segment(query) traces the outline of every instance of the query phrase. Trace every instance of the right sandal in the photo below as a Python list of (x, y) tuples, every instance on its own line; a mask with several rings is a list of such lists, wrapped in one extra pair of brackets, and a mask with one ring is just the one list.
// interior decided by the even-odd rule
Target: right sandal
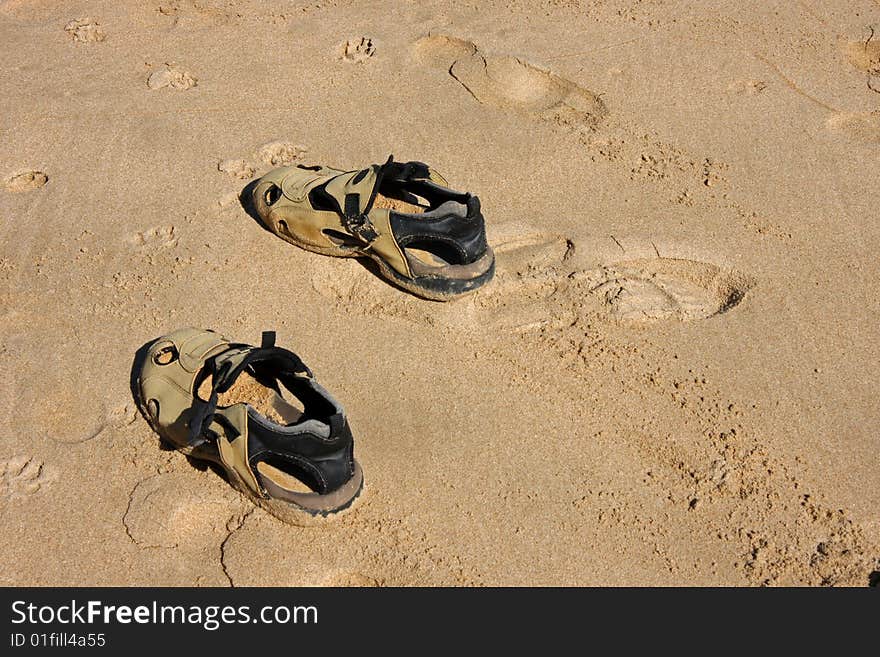
[[(349, 508), (363, 488), (363, 473), (353, 454), (353, 438), (343, 409), (316, 381), (298, 356), (274, 345), (274, 333), (266, 332), (260, 347), (230, 342), (211, 330), (185, 328), (164, 336), (145, 347), (141, 362), (136, 362), (134, 391), (139, 409), (160, 437), (189, 456), (221, 465), (233, 485), (281, 520), (302, 525)], [(285, 400), (281, 386), (296, 398)]]
[(492, 279), (495, 267), (494, 253), (486, 241), (485, 224), (478, 198), (472, 194), (453, 191), (437, 172), (421, 162), (396, 163), (390, 157), (386, 163), (348, 172), (324, 166), (307, 167), (300, 165), (273, 170), (254, 183), (252, 189), (253, 206), (265, 226), (284, 240), (313, 252), (340, 257), (371, 257), (378, 265), (382, 276), (404, 289), (424, 298), (445, 301), (476, 290)]

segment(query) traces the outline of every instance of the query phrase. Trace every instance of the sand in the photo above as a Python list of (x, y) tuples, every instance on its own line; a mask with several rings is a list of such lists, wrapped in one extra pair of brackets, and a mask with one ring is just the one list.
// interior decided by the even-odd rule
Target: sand
[[(880, 206), (880, 1), (699, 3), (672, 0), (404, 2), (171, 0), (139, 2), (0, 1), (0, 314), (0, 585), (867, 585), (880, 577), (880, 454), (878, 389)], [(279, 344), (295, 350), (348, 410), (367, 486), (358, 504), (333, 522), (305, 528), (287, 525), (254, 506), (216, 474), (161, 446), (129, 396), (129, 370), (136, 350), (148, 340), (185, 325), (211, 327), (236, 340), (258, 343), (261, 330), (276, 329)], [(294, 161), (353, 169), (387, 159), (428, 161), (456, 187), (480, 195), (499, 269), (493, 283), (467, 298), (444, 304), (420, 300), (389, 286), (359, 262), (306, 253), (261, 229), (237, 198), (251, 177)]]

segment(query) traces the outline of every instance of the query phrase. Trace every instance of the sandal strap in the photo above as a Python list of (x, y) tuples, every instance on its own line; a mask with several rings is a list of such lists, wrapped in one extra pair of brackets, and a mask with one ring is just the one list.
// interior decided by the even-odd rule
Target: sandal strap
[(367, 246), (373, 243), (379, 236), (378, 232), (369, 217), (370, 212), (383, 181), (392, 171), (396, 172), (401, 165), (393, 161), (393, 155), (390, 155), (387, 161), (383, 164), (378, 166), (374, 165), (360, 172), (351, 179), (349, 185), (355, 189), (371, 170), (375, 172), (367, 201), (362, 210), (361, 205), (362, 195), (360, 191), (346, 191), (342, 206), (335, 198), (344, 227), (354, 236)]
[[(364, 170), (340, 174), (320, 187), (322, 197), (333, 205), (340, 216), (344, 228), (366, 246), (370, 245), (381, 235), (369, 216), (383, 182), (391, 182), (400, 185), (411, 183), (431, 183), (435, 185), (446, 185), (445, 179), (423, 162), (413, 161), (403, 163), (395, 162), (391, 154), (384, 164), (371, 166)], [(332, 183), (336, 180), (345, 181), (342, 185)], [(468, 199), (470, 195), (460, 195), (462, 200)], [(368, 200), (362, 205), (364, 196)], [(333, 188), (332, 194), (328, 186)]]
[[(349, 193), (345, 195), (344, 208), (341, 216), (344, 227), (357, 238), (366, 245), (369, 245), (379, 237), (379, 233), (375, 228), (368, 215), (369, 207), (363, 212), (359, 211), (360, 205), (360, 195), (357, 193)], [(372, 199), (368, 205), (372, 206)]]
[(274, 346), (275, 331), (263, 331), (261, 347), (237, 343), (229, 343), (228, 348), (205, 361), (205, 369), (212, 377), (211, 393), (207, 402), (197, 404), (189, 423), (189, 444), (194, 447), (213, 439), (209, 432), (209, 428), (212, 422), (222, 417), (216, 413), (219, 395), (229, 390), (244, 370), (254, 362), (273, 360), (278, 362), (280, 367), (287, 371), (306, 374), (310, 378), (314, 377), (312, 372), (297, 355), (286, 349)]
[(395, 162), (391, 154), (387, 161), (381, 165), (371, 167), (358, 173), (352, 180), (357, 180), (361, 175), (365, 176), (370, 169), (375, 169), (375, 175), (366, 205), (361, 210), (361, 192), (346, 192), (340, 211), (343, 224), (348, 231), (366, 245), (370, 244), (378, 238), (379, 234), (369, 217), (370, 212), (383, 182), (387, 180), (400, 184), (404, 184), (416, 181), (432, 181), (439, 180), (445, 183), (444, 179), (422, 162), (414, 161), (403, 163)]

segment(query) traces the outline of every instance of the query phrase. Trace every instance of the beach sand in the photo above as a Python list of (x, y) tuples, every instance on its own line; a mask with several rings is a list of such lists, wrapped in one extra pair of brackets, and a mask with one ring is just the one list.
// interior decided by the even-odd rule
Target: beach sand
[[(694, 2), (671, 0), (424, 2), (149, 0), (142, 2), (0, 1), (0, 410), (0, 585), (868, 585), (880, 578), (880, 439), (878, 433), (880, 191), (880, 1)], [(215, 473), (160, 445), (130, 398), (129, 370), (139, 346), (187, 324), (213, 328), (236, 341), (259, 342), (261, 330), (277, 330), (278, 344), (296, 351), (348, 411), (367, 485), (357, 505), (334, 520), (306, 528), (284, 524), (251, 504)], [(237, 195), (252, 178), (284, 163), (325, 164), (350, 170), (386, 160), (429, 162), (457, 188), (479, 194), (497, 259), (497, 278), (474, 295), (444, 304), (421, 300), (391, 287), (360, 262), (309, 254), (267, 233), (243, 208)]]

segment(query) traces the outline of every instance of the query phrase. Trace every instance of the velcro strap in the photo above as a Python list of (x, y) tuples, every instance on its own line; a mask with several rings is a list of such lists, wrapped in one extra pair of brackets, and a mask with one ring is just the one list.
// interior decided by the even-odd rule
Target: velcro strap
[(345, 195), (344, 202), (344, 213), (346, 217), (356, 217), (361, 214), (360, 207), (360, 194), (356, 193), (349, 193)]
[(189, 444), (195, 446), (205, 441), (204, 434), (215, 417), (219, 394), (228, 391), (243, 371), (252, 363), (258, 361), (276, 361), (279, 366), (279, 372), (305, 373), (310, 377), (314, 376), (311, 371), (296, 354), (285, 349), (274, 346), (275, 331), (265, 331), (262, 337), (263, 346), (258, 348), (242, 344), (231, 344), (229, 349), (206, 361), (205, 365), (212, 377), (212, 388), (208, 401), (197, 406), (189, 423)]

